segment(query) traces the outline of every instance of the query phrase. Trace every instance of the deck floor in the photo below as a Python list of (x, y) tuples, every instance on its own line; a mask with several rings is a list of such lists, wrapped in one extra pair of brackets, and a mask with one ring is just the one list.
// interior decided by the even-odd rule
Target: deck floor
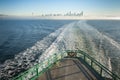
[(83, 65), (85, 64), (82, 64), (79, 60), (75, 59), (74, 60), (72, 59), (64, 59), (62, 60), (54, 65), (54, 66), (45, 73), (43, 74), (37, 79), (35, 80), (99, 80), (91, 73), (92, 72)]

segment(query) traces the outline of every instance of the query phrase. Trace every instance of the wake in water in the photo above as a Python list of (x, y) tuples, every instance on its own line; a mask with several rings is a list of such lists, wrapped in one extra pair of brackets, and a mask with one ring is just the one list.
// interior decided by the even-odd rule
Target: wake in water
[[(43, 39), (44, 40), (39, 41), (32, 47), (23, 52), (22, 52), (15, 56), (15, 59), (6, 61), (5, 64), (2, 65), (0, 69), (1, 69), (0, 76), (5, 78), (6, 76), (6, 79), (15, 75), (17, 75), (14, 73), (19, 73), (31, 67), (37, 63), (42, 61), (42, 60), (46, 59), (51, 55), (54, 53), (60, 53), (61, 51), (68, 50), (74, 50), (79, 49), (84, 51), (93, 57), (102, 64), (107, 67), (111, 70), (114, 70), (115, 68), (114, 63), (112, 63), (110, 62), (114, 59), (111, 57), (113, 57), (119, 54), (117, 54), (113, 56), (111, 56), (115, 53), (111, 52), (109, 55), (109, 53), (111, 49), (115, 52), (119, 53), (120, 49), (120, 45), (112, 39), (98, 31), (98, 30), (87, 24), (86, 21), (78, 21), (68, 24), (64, 25), (63, 27), (57, 30), (53, 33), (52, 33), (48, 36)], [(119, 74), (120, 72), (116, 70), (115, 72)], [(117, 68), (119, 65), (118, 63)], [(110, 46), (109, 48), (107, 47)], [(119, 56), (118, 58), (120, 59)], [(117, 69), (119, 69), (118, 67)], [(114, 49), (115, 48), (117, 49)]]
[(38, 63), (38, 58), (51, 44), (57, 37), (61, 32), (63, 30), (64, 26), (61, 28), (60, 28), (46, 37), (44, 38), (42, 39), (44, 40), (39, 41), (33, 46), (30, 48), (29, 48), (26, 50), (14, 56), (16, 57), (14, 59), (10, 59), (6, 61), (5, 62), (5, 63), (0, 65), (0, 79), (7, 80), (16, 75), (26, 70), (31, 67), (37, 63)]
[[(76, 21), (78, 22), (74, 22), (67, 25), (66, 26), (61, 33), (51, 45), (43, 54), (39, 59), (39, 63), (40, 62), (48, 57), (54, 53), (60, 53), (61, 51), (68, 50), (74, 50), (79, 49), (84, 51), (93, 57), (99, 62), (109, 69), (109, 70), (114, 72), (115, 73), (119, 75), (120, 71), (119, 72), (120, 67), (119, 69), (120, 62), (119, 62), (120, 60), (120, 56), (119, 52), (120, 50), (119, 46), (120, 47), (119, 43), (118, 43), (112, 39), (101, 32), (99, 32), (99, 31), (88, 24), (87, 25), (86, 21)], [(113, 56), (117, 62), (118, 64), (115, 66), (116, 61), (114, 62)], [(117, 70), (115, 70), (116, 68), (117, 66)], [(116, 52), (116, 54), (113, 53)]]

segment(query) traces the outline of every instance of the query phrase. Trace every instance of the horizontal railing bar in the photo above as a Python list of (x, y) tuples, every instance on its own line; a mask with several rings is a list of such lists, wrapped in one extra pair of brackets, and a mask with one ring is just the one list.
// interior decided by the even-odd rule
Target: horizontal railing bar
[(118, 77), (116, 78), (120, 79), (118, 76), (105, 67), (93, 58), (86, 53), (80, 50), (74, 50), (76, 51), (68, 50), (66, 51), (68, 52), (72, 52), (79, 53), (93, 61), (93, 63), (95, 63), (98, 67), (102, 68), (102, 70), (109, 74), (111, 77)]
[(93, 58), (86, 53), (82, 51), (78, 50), (76, 50), (77, 53), (81, 53), (93, 61), (93, 64), (94, 62), (97, 66), (98, 64), (98, 67), (102, 68), (102, 70), (106, 72), (112, 77), (118, 77), (116, 78), (120, 79), (118, 76), (105, 67)]

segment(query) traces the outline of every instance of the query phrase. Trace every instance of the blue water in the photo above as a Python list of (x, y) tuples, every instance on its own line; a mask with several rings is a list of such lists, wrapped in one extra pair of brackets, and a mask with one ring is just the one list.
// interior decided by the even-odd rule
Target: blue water
[(108, 36), (113, 39), (119, 43), (120, 43), (120, 20), (88, 20), (87, 23), (91, 25), (91, 26), (95, 28), (104, 34)]
[(5, 60), (13, 58), (15, 54), (17, 54), (22, 51), (23, 51), (28, 48), (34, 45), (37, 41), (41, 40), (48, 35), (61, 27), (65, 24), (72, 22), (72, 20), (2, 20), (1, 18), (0, 23), (0, 63), (3, 63)]

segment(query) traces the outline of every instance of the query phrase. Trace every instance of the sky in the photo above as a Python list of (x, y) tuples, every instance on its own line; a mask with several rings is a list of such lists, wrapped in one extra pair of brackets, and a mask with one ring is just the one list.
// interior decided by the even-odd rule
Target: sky
[(35, 16), (36, 15), (46, 14), (55, 13), (59, 13), (63, 14), (70, 11), (73, 12), (79, 12), (83, 11), (84, 13), (84, 15), (89, 16), (120, 16), (120, 0), (0, 0), (0, 14), (11, 15), (32, 15), (33, 12)]

